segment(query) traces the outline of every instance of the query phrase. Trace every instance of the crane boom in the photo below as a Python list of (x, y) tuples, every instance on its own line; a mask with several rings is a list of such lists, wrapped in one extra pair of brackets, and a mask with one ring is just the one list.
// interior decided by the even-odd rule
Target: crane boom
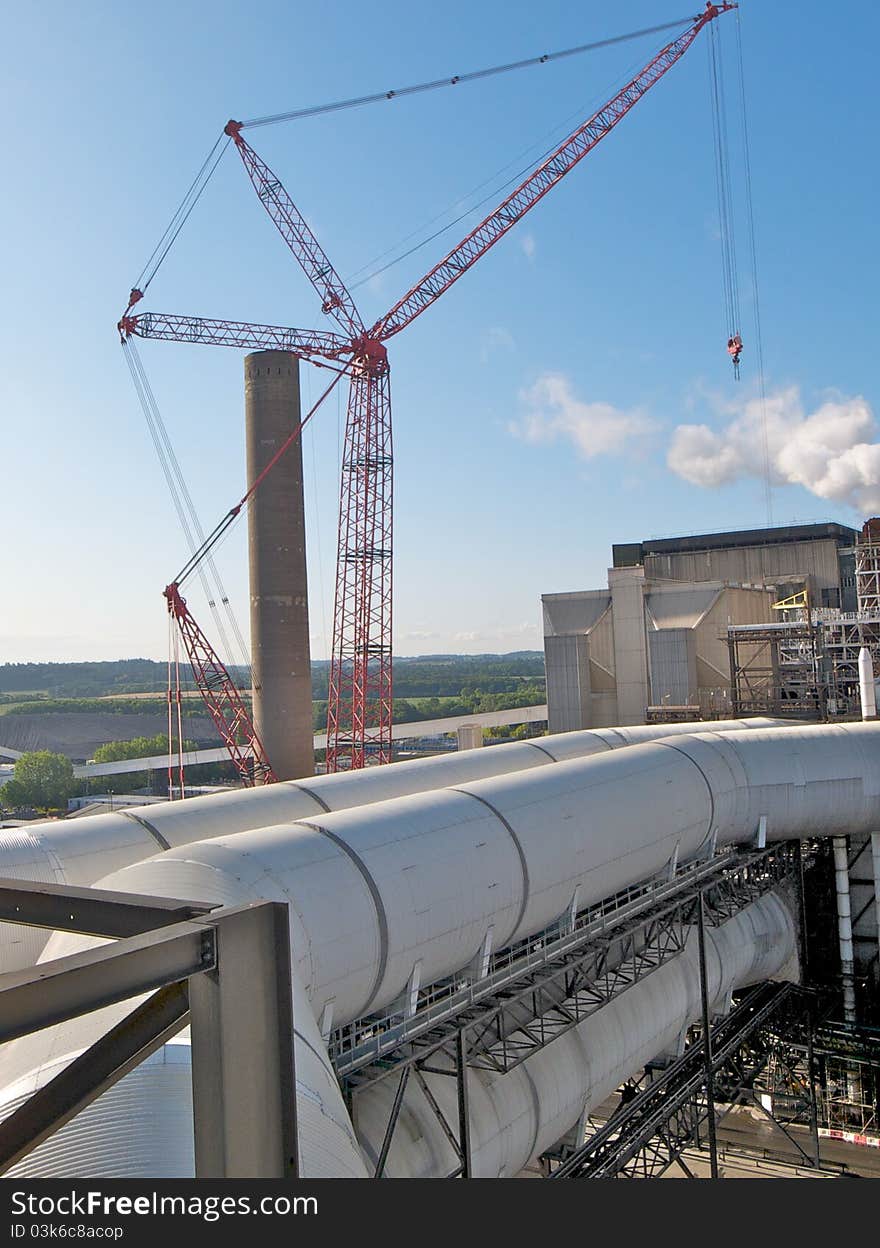
[(290, 351), (301, 357), (315, 361), (340, 359), (352, 354), (351, 343), (338, 335), (319, 330), (306, 330), (209, 318), (149, 312), (134, 316), (127, 314), (120, 320), (118, 328), (122, 337), (136, 336), (141, 338), (237, 347), (251, 350), (274, 349)]
[(705, 25), (723, 12), (738, 7), (733, 3), (710, 4), (683, 34), (666, 45), (640, 72), (594, 115), (577, 129), (515, 190), (458, 245), (403, 296), (398, 302), (370, 331), (370, 336), (385, 340), (402, 330), (439, 298), (601, 141), (645, 94), (684, 54)]
[(164, 591), (170, 613), (177, 622), (199, 691), (208, 712), (230, 755), (232, 761), (245, 785), (273, 783), (277, 781), (264, 747), (241, 695), (228, 670), (214, 650), (190, 612), (176, 582), (172, 582)]
[(275, 174), (255, 152), (241, 135), (242, 122), (229, 121), (225, 129), (235, 143), (247, 172), (261, 202), (322, 301), (322, 311), (332, 317), (353, 339), (361, 336), (366, 330), (353, 299), (305, 220)]

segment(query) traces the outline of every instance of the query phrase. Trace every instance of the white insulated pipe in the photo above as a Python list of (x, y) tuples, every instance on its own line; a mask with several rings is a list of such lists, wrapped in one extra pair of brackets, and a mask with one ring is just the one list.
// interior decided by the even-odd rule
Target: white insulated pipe
[[(68, 820), (40, 822), (21, 829), (0, 831), (0, 876), (43, 882), (91, 886), (98, 878), (173, 846), (384, 800), (599, 753), (648, 740), (678, 735), (688, 730), (722, 731), (733, 727), (762, 728), (779, 721), (756, 719), (698, 724), (674, 724), (581, 731), (461, 753), (414, 760), (383, 767), (293, 781)], [(33, 965), (48, 937), (42, 929), (0, 923), (0, 973)]]
[[(585, 1113), (593, 1110), (629, 1077), (661, 1054), (674, 1054), (685, 1029), (701, 1014), (701, 1000), (696, 931), (692, 929), (684, 953), (669, 961), (574, 1028), (505, 1074), (468, 1068), (473, 1177), (513, 1177), (565, 1135)], [(768, 894), (719, 927), (706, 929), (707, 987), (711, 1013), (721, 1013), (729, 1006), (732, 990), (779, 976), (796, 967), (796, 930), (793, 916), (780, 898)], [(452, 1172), (459, 1162), (419, 1083), (409, 1079), (384, 1172), (389, 1177), (435, 1177)], [(358, 1093), (356, 1124), (361, 1149), (375, 1169), (398, 1080), (393, 1076)], [(457, 1087), (455, 1078), (426, 1072), (423, 1077), (448, 1122), (457, 1123)]]
[(847, 1022), (854, 1023), (856, 1018), (854, 975), (854, 957), (851, 915), (851, 900), (848, 855), (848, 840), (846, 836), (833, 836), (832, 842), (835, 878), (836, 904), (838, 927), (839, 950), (843, 995), (844, 1017)]
[[(281, 900), (290, 905), (293, 959), (304, 984), (296, 1005), (298, 1017), (338, 1025), (397, 1001), (418, 965), (422, 985), (464, 970), (491, 937), (494, 949), (538, 932), (575, 905), (580, 909), (660, 871), (676, 856), (680, 862), (718, 845), (750, 842), (762, 827), (769, 840), (873, 830), (877, 825), (880, 784), (880, 724), (855, 724), (688, 735), (509, 775), (179, 847), (101, 880), (102, 887), (228, 903), (262, 898)], [(44, 1081), (47, 1062), (67, 1060), (89, 1040), (81, 1021), (15, 1043), (0, 1067), (0, 1086), (36, 1086)], [(46, 955), (59, 956), (71, 938), (57, 935)], [(633, 1049), (641, 1052), (642, 1034), (631, 1037)]]
[[(600, 1104), (620, 1083), (662, 1053), (674, 1053), (685, 1028), (699, 1015), (701, 1002), (696, 942), (693, 933), (684, 951), (506, 1075), (468, 1069), (473, 1174), (477, 1177), (512, 1177), (569, 1131), (584, 1112)], [(171, 1042), (12, 1168), (10, 1176), (33, 1178), (62, 1177), (191, 1177), (194, 1172), (189, 1044)], [(294, 971), (297, 1097), (301, 1168), (304, 1177), (366, 1177), (375, 1167), (397, 1081), (394, 1076), (357, 1094), (356, 1137), (323, 1045)], [(735, 988), (787, 974), (796, 960), (795, 922), (785, 903), (768, 894), (721, 926), (706, 930), (708, 994), (713, 1012), (724, 1012)], [(384, 1172), (390, 1177), (439, 1177), (452, 1171), (459, 1163), (419, 1084), (410, 1079)], [(3, 1117), (25, 1100), (32, 1088), (62, 1068), (72, 1051), (3, 1090)], [(450, 1123), (457, 1122), (456, 1079), (424, 1073), (428, 1087)], [(88, 1042), (91, 1028), (69, 1024), (65, 1040), (79, 1050)], [(120, 1013), (118, 1006), (112, 1019), (106, 1011), (102, 1026), (107, 1029)]]
[(750, 843), (763, 825), (768, 840), (844, 834), (876, 829), (880, 791), (880, 724), (846, 724), (685, 736), (542, 768), (179, 847), (104, 879), (101, 886), (231, 904), (262, 898), (290, 903), (293, 954), (315, 1015), (339, 1025), (388, 1006), (403, 993), (417, 964), (422, 986), (459, 971), (484, 948), (488, 933), (495, 951), (543, 929), (575, 906), (582, 909), (660, 871), (676, 856), (681, 863), (714, 845)]
[(859, 651), (858, 662), (859, 685), (861, 712), (863, 721), (876, 720), (877, 716), (875, 683), (872, 657), (868, 647), (862, 646)]

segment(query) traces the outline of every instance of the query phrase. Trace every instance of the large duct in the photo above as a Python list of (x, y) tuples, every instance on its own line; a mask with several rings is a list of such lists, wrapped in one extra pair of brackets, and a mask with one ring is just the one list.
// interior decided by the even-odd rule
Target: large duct
[[(762, 830), (769, 840), (870, 831), (876, 825), (880, 778), (880, 725), (858, 724), (688, 735), (513, 775), (501, 776), (173, 849), (102, 880), (106, 888), (234, 903), (263, 897), (290, 905), (292, 956), (301, 983), (294, 1008), (313, 1032), (331, 1013), (336, 1026), (397, 1001), (417, 968), (423, 986), (467, 967), (489, 939), (496, 950), (542, 930), (575, 905), (580, 909), (655, 874), (674, 859), (682, 862), (716, 846), (749, 842)], [(0, 1065), (5, 1100), (45, 1081), (52, 1063), (68, 1060), (96, 1034), (95, 1025), (81, 1020), (12, 1044)], [(782, 930), (777, 911), (775, 930), (753, 928), (741, 973), (764, 972), (773, 941), (788, 956), (791, 929)], [(347, 1133), (337, 1122), (342, 1098), (327, 1091), (298, 1092), (322, 1107), (335, 1148)], [(632, 1017), (626, 1052), (640, 1054), (656, 1040), (653, 1017)], [(496, 1128), (502, 1132), (528, 1109), (512, 1092)], [(70, 950), (72, 937), (55, 936), (46, 956)], [(477, 1134), (488, 1141), (494, 1132), (478, 1125)], [(563, 1109), (548, 1118), (558, 1128)], [(679, 1025), (688, 1021), (678, 1002)]]
[[(618, 1085), (658, 1055), (675, 1051), (686, 1028), (700, 1012), (700, 985), (694, 937), (689, 938), (685, 951), (504, 1076), (481, 1070), (468, 1069), (473, 1177), (511, 1177), (566, 1134), (582, 1115), (602, 1102)], [(189, 1043), (185, 1040), (167, 1045), (9, 1171), (16, 1177), (192, 1177), (194, 1169)], [(355, 1135), (323, 1043), (294, 972), (297, 1103), (301, 1169), (304, 1177), (365, 1177), (375, 1166), (396, 1085), (393, 1077), (359, 1093)], [(794, 961), (796, 940), (794, 918), (779, 898), (767, 895), (724, 924), (706, 931), (708, 990), (712, 1011), (724, 1011), (735, 988), (783, 974)], [(387, 1177), (438, 1177), (450, 1173), (459, 1163), (422, 1090), (410, 1080), (385, 1168)], [(95, 1025), (67, 1024), (65, 1053), (3, 1090), (0, 1117), (14, 1111), (35, 1087), (56, 1073), (95, 1034)], [(456, 1079), (427, 1073), (424, 1079), (448, 1121), (457, 1121)], [(68, 939), (52, 953), (57, 956), (83, 946)], [(121, 1011), (101, 1023), (107, 1029)]]
[[(276, 776), (281, 779), (312, 775), (314, 768), (311, 679), (301, 438), (296, 439), (262, 482), (248, 505), (251, 646), (252, 656), (254, 722)], [(301, 418), (298, 358), (287, 351), (261, 351), (245, 357), (247, 477), (249, 490), (297, 426)]]
[[(579, 1025), (504, 1074), (469, 1067), (468, 1076), (473, 1177), (514, 1177), (529, 1163), (559, 1141), (582, 1117), (602, 1103), (623, 1082), (657, 1056), (676, 1053), (687, 1027), (700, 1016), (701, 1002), (696, 932), (692, 928), (684, 953), (669, 961)], [(711, 1013), (725, 1012), (734, 989), (796, 971), (796, 933), (793, 915), (779, 898), (769, 894), (719, 927), (706, 929), (707, 987)], [(453, 1172), (459, 1162), (419, 1083), (412, 1079), (407, 1086), (384, 1172), (388, 1177), (437, 1177)], [(392, 1077), (359, 1093), (356, 1122), (360, 1148), (375, 1167), (398, 1081)], [(457, 1087), (455, 1078), (427, 1072), (422, 1077), (448, 1122), (457, 1121)]]
[[(365, 804), (580, 757), (656, 738), (681, 734), (685, 729), (724, 730), (732, 727), (761, 728), (778, 721), (757, 719), (744, 721), (720, 721), (709, 724), (676, 724), (576, 732), (524, 742), (400, 763), (394, 765), (234, 791), (69, 820), (34, 823), (25, 828), (0, 831), (0, 876), (56, 883), (90, 886), (103, 876), (171, 847)], [(0, 923), (0, 973), (33, 965), (48, 937), (42, 929)]]

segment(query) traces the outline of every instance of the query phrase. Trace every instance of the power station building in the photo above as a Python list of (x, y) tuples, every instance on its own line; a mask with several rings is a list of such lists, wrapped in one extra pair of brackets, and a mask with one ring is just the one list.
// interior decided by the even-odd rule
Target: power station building
[(856, 612), (855, 557), (856, 531), (836, 522), (640, 541), (613, 545), (607, 588), (542, 595), (550, 732), (646, 722), (653, 717), (698, 711), (704, 718), (729, 713), (731, 703), (728, 627), (772, 623), (771, 603), (806, 589), (812, 604)]

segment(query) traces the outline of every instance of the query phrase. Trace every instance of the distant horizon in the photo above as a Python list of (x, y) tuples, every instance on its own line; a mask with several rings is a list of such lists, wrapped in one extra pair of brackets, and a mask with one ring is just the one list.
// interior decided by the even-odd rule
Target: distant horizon
[[(454, 658), (459, 659), (503, 658), (525, 655), (543, 655), (543, 649), (521, 648), (513, 651), (482, 651), (478, 652), (448, 651), (429, 652), (412, 655), (392, 655), (393, 661), (412, 662)], [(154, 659), (147, 656), (128, 656), (112, 658), (79, 660), (75, 659), (68, 660), (34, 659), (11, 660), (0, 662), (0, 668), (32, 666), (92, 666), (105, 663), (148, 663), (162, 666), (168, 661), (164, 659)], [(331, 660), (313, 658), (309, 661), (313, 664), (329, 664)], [(243, 664), (231, 664), (230, 667), (239, 667)]]

